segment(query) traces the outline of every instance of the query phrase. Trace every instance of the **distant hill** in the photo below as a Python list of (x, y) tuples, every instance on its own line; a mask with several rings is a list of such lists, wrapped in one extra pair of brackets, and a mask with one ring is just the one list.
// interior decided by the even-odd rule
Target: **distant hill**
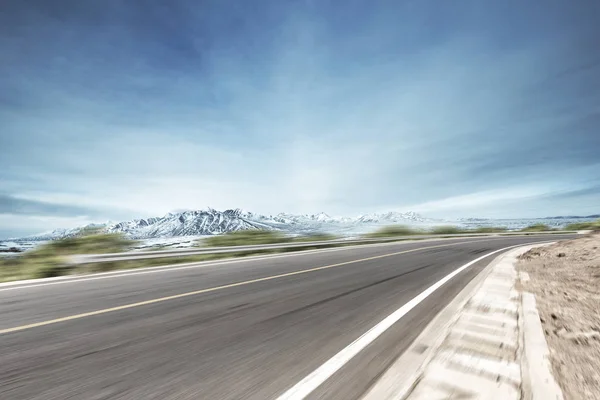
[(403, 224), (411, 224), (429, 221), (415, 212), (395, 212), (366, 214), (356, 217), (332, 217), (325, 213), (296, 215), (296, 214), (281, 213), (276, 215), (262, 215), (244, 211), (240, 209), (220, 211), (209, 209), (169, 213), (162, 217), (154, 217), (143, 219), (137, 219), (115, 223), (96, 224), (70, 229), (58, 229), (42, 234), (29, 236), (21, 239), (32, 240), (50, 240), (77, 235), (86, 230), (92, 229), (110, 233), (122, 233), (129, 237), (138, 239), (186, 236), (198, 236), (219, 234), (241, 230), (256, 229), (278, 230), (290, 233), (325, 232), (354, 230), (376, 225)]

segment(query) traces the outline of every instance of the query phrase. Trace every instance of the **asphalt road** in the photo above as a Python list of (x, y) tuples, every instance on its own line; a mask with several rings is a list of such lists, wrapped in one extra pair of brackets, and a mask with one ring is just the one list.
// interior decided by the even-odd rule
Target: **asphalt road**
[[(218, 263), (194, 267), (162, 269), (81, 279), (0, 287), (0, 399), (275, 399), (397, 309), (457, 268), (492, 251), (513, 245), (573, 237), (571, 236), (472, 238), (375, 245)], [(308, 398), (358, 399), (407, 347), (427, 324), (494, 256), (491, 256), (469, 267), (433, 293), (354, 357), (308, 396)]]

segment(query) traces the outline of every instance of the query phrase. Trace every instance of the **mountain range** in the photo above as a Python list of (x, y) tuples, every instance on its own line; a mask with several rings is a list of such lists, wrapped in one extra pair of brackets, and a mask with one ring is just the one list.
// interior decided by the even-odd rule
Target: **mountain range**
[(413, 212), (392, 212), (367, 214), (356, 217), (332, 217), (325, 213), (311, 214), (299, 214), (280, 213), (276, 215), (261, 215), (239, 209), (220, 211), (209, 208), (205, 210), (198, 210), (169, 213), (162, 217), (154, 217), (143, 219), (135, 219), (116, 223), (96, 224), (70, 229), (57, 229), (53, 231), (23, 238), (29, 240), (52, 240), (76, 235), (85, 229), (94, 229), (109, 233), (120, 233), (135, 239), (161, 238), (168, 237), (213, 235), (242, 230), (257, 229), (277, 230), (294, 234), (317, 232), (357, 232), (369, 230), (379, 225), (396, 224), (416, 224), (436, 221), (425, 217)]
[(133, 239), (147, 239), (174, 238), (186, 236), (204, 236), (251, 229), (277, 230), (288, 234), (329, 233), (345, 236), (351, 236), (368, 232), (385, 225), (413, 225), (421, 226), (444, 225), (455, 225), (467, 228), (473, 228), (491, 226), (501, 226), (513, 231), (535, 223), (543, 223), (551, 227), (560, 228), (574, 222), (580, 222), (598, 219), (600, 215), (576, 216), (563, 216), (540, 218), (514, 219), (463, 218), (452, 220), (436, 219), (428, 218), (414, 212), (393, 212), (364, 214), (356, 217), (333, 217), (323, 212), (316, 214), (299, 214), (281, 213), (274, 215), (262, 215), (238, 209), (220, 211), (210, 208), (202, 210), (192, 210), (169, 213), (162, 217), (156, 217), (137, 219), (115, 223), (92, 224), (71, 229), (57, 229), (53, 231), (11, 240), (16, 241), (42, 241), (58, 239), (77, 235), (83, 231), (92, 229), (108, 233), (121, 233)]

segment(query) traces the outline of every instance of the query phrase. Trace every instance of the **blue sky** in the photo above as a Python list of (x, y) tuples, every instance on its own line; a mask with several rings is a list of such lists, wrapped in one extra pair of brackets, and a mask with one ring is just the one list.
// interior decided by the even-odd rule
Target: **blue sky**
[(413, 210), (432, 217), (526, 217), (600, 213), (600, 3), (591, 0), (559, 1), (283, 1), (2, 1), (0, 21), (0, 238), (93, 222), (160, 215), (172, 210), (206, 208), (242, 208), (261, 213), (324, 211), (335, 216), (394, 210)]

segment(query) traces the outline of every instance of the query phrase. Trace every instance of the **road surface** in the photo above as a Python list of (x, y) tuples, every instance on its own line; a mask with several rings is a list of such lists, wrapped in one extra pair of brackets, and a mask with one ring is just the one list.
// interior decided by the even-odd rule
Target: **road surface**
[[(80, 279), (0, 287), (0, 399), (162, 399), (277, 399), (378, 323), (454, 270), (493, 251), (514, 245), (573, 237), (547, 236), (468, 238), (373, 245), (223, 262), (200, 266), (120, 273)], [(430, 295), (312, 390), (307, 398), (358, 399), (408, 346), (434, 316), (492, 259), (494, 255), (473, 264)]]

